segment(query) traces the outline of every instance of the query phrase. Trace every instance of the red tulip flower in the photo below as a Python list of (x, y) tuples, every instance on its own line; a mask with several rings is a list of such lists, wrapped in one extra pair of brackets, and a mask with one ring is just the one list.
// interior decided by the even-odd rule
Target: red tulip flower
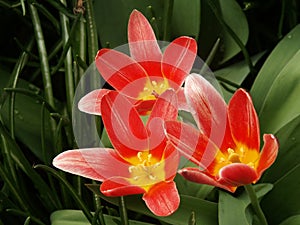
[(199, 75), (193, 74), (186, 79), (185, 88), (185, 95), (198, 128), (186, 123), (175, 121), (166, 121), (165, 126), (167, 135), (172, 144), (185, 156), (199, 167), (182, 168), (179, 172), (182, 176), (191, 181), (216, 186), (234, 192), (238, 186), (246, 185), (257, 182), (265, 170), (272, 165), (276, 158), (279, 146), (276, 138), (271, 134), (263, 135), (264, 145), (260, 152), (260, 134), (258, 117), (255, 110), (251, 97), (245, 90), (239, 89), (235, 92), (227, 106), (223, 99), (220, 95), (209, 82)]
[[(128, 26), (128, 36), (129, 48), (131, 57), (121, 52), (111, 49), (103, 49), (99, 50), (95, 59), (95, 63), (98, 70), (103, 77), (114, 89), (127, 97), (131, 102), (135, 104), (140, 115), (148, 114), (158, 96), (166, 90), (170, 88), (174, 89), (178, 96), (179, 102), (179, 107), (184, 108), (185, 104), (185, 100), (181, 86), (192, 68), (197, 52), (197, 44), (195, 40), (189, 37), (183, 36), (176, 39), (167, 46), (163, 53), (161, 51), (151, 26), (143, 14), (134, 9), (130, 16)], [(101, 115), (100, 104), (102, 96), (110, 90), (104, 89), (99, 89), (91, 92), (82, 98), (79, 104), (79, 109), (84, 112), (97, 115)]]
[(177, 116), (177, 100), (175, 92), (171, 90), (168, 90), (160, 95), (154, 105), (146, 125), (144, 125), (136, 109), (126, 98), (115, 91), (112, 91), (103, 96), (101, 104), (102, 119), (114, 149), (108, 148), (98, 148), (82, 149), (65, 151), (54, 158), (53, 163), (54, 166), (65, 171), (102, 182), (100, 190), (105, 196), (121, 196), (135, 194), (143, 194), (143, 199), (150, 210), (155, 214), (159, 216), (166, 216), (171, 214), (178, 208), (180, 199), (173, 179), (176, 175), (179, 162), (179, 154), (171, 144), (167, 142), (163, 128), (163, 120), (175, 120)]

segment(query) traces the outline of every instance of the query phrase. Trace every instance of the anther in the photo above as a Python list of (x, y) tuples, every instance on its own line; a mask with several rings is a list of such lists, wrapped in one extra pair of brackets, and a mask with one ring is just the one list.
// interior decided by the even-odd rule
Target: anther
[(148, 154), (147, 159), (148, 157), (148, 162), (151, 162), (152, 154)]
[(153, 86), (157, 86), (157, 82), (155, 81), (151, 81), (151, 82)]
[(154, 176), (150, 174), (149, 175), (148, 177), (152, 180), (156, 180), (156, 176)]
[(132, 173), (134, 168), (136, 167), (134, 166), (129, 166), (128, 169), (129, 173)]
[(141, 163), (143, 161), (142, 156), (143, 153), (142, 152), (138, 152), (137, 155), (137, 156)]

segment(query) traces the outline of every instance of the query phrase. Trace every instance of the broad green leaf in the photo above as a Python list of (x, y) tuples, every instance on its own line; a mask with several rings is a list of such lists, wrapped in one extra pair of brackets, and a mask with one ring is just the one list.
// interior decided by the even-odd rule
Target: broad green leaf
[(252, 87), (251, 92), (254, 102), (260, 118), (262, 132), (276, 132), (283, 126), (300, 114), (300, 103), (299, 99), (300, 91), (300, 44), (299, 40), (300, 38), (300, 25), (298, 25), (277, 45), (264, 64), (257, 77)]
[[(163, 9), (162, 1), (154, 0), (156, 1), (144, 0), (146, 1), (125, 0), (127, 1), (115, 0), (108, 1), (102, 0), (98, 0), (94, 2), (95, 18), (97, 26), (98, 34), (100, 38), (101, 46), (105, 48), (108, 44), (110, 48), (114, 48), (127, 43), (127, 25), (129, 16), (133, 9), (137, 9), (143, 13), (149, 20), (155, 16), (156, 20), (161, 20), (162, 14), (162, 7)], [(149, 9), (146, 8), (150, 5), (155, 15), (152, 15)]]
[[(272, 184), (268, 183), (261, 183), (257, 184), (254, 184), (253, 187), (256, 193), (257, 197), (259, 200), (263, 198), (266, 194), (272, 190), (273, 186)], [(244, 202), (246, 206), (250, 204), (250, 199), (247, 193), (248, 192), (243, 192), (238, 198)]]
[[(185, 225), (187, 224), (192, 212), (196, 213), (195, 214), (196, 223), (202, 223), (206, 225), (217, 225), (217, 204), (213, 202), (189, 196), (183, 195), (180, 196), (180, 205), (177, 211), (171, 215), (166, 217), (157, 217), (147, 208), (140, 195), (133, 195), (131, 196), (126, 196), (125, 199), (127, 208), (133, 211), (147, 215), (160, 220), (167, 223), (179, 225)], [(91, 190), (102, 198), (111, 203), (117, 205), (118, 203), (118, 197), (107, 197), (102, 194), (99, 190), (99, 185), (87, 185)]]
[(205, 199), (214, 188), (213, 186), (203, 184), (199, 184), (194, 182), (189, 181), (183, 178), (182, 176), (178, 175), (177, 175), (174, 180), (175, 180), (177, 188), (180, 194), (185, 195), (190, 195), (188, 196), (196, 197), (201, 199)]
[[(226, 192), (220, 190), (219, 195), (219, 225), (243, 224), (251, 224), (252, 219), (252, 213), (254, 212), (247, 210), (251, 202), (249, 197), (246, 191), (242, 192), (243, 193), (236, 197)], [(253, 185), (253, 187), (256, 193), (258, 199), (262, 198), (272, 189), (273, 185), (269, 184), (255, 184), (257, 185)]]
[(246, 206), (243, 201), (240, 200), (234, 197), (231, 194), (221, 191), (219, 193), (219, 212), (218, 210), (219, 225), (243, 224), (249, 224), (247, 220), (245, 212)]
[(289, 217), (289, 218), (285, 220), (281, 223), (279, 224), (282, 225), (299, 225), (300, 223), (300, 215), (296, 215), (296, 216)]
[(200, 28), (200, 12), (201, 8), (200, 4), (200, 0), (190, 0), (188, 3), (184, 0), (174, 0), (174, 3), (172, 15), (172, 34), (173, 38), (184, 35), (194, 37), (197, 41), (198, 39)]
[[(16, 95), (14, 112), (15, 126), (15, 134), (18, 140), (19, 140), (29, 148), (39, 159), (43, 161), (43, 155), (41, 141), (42, 140), (41, 135), (42, 122), (41, 119), (42, 103), (32, 97), (17, 93)], [(49, 128), (49, 111), (48, 113), (46, 109), (46, 114), (45, 118), (48, 118), (48, 120), (45, 120), (45, 145), (48, 157), (50, 158), (53, 151), (52, 138), (51, 133)], [(0, 113), (4, 123), (9, 128), (9, 98), (7, 98), (2, 108), (0, 108)], [(18, 81), (18, 88), (23, 88), (40, 94), (41, 90), (35, 86), (24, 80), (20, 79)], [(0, 95), (3, 95), (4, 93), (3, 89), (7, 83), (10, 75), (4, 75), (5, 71), (1, 70), (0, 83)]]
[[(218, 58), (215, 59), (221, 64), (227, 61), (240, 52), (240, 48), (232, 38), (226, 30), (226, 28), (220, 24), (213, 12), (207, 1), (203, 1), (201, 12), (201, 25), (199, 41), (199, 53), (202, 58), (206, 58), (212, 47), (218, 38), (221, 38), (220, 52), (219, 50), (218, 54)], [(238, 4), (235, 0), (210, 0), (218, 14), (221, 19), (227, 24), (245, 46), (248, 39), (249, 32), (247, 20), (245, 15), (242, 10)]]
[(262, 205), (271, 224), (278, 224), (290, 216), (300, 213), (300, 202), (297, 200), (300, 195), (300, 182), (299, 178), (300, 170), (300, 153), (299, 149), (300, 143), (300, 115), (283, 127), (275, 134), (278, 139), (280, 144), (280, 148), (278, 156), (275, 162), (265, 173), (261, 180), (263, 182), (271, 182), (274, 186), (273, 190), (262, 200)]
[[(89, 221), (86, 218), (82, 211), (76, 210), (60, 210), (53, 212), (50, 217), (51, 225), (90, 225)], [(108, 215), (104, 215), (104, 220), (106, 225), (117, 225), (121, 224), (121, 221), (119, 217), (116, 217)], [(141, 222), (133, 220), (129, 220), (129, 225), (152, 225), (149, 223)]]
[[(235, 91), (235, 87), (221, 80), (226, 80), (230, 82), (232, 82), (237, 85), (241, 85), (245, 78), (246, 78), (250, 71), (248, 66), (246, 62), (242, 61), (223, 68), (216, 71), (214, 71), (215, 75), (218, 80), (229, 88)], [(227, 90), (222, 86), (222, 91), (224, 99), (228, 102), (232, 95), (232, 93)], [(252, 61), (255, 65), (258, 62), (265, 53), (266, 52), (262, 52), (252, 57)]]

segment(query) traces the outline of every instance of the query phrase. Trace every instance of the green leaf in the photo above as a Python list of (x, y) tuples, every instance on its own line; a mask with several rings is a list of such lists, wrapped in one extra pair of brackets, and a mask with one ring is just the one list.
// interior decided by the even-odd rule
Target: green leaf
[[(201, 20), (201, 25), (199, 41), (199, 53), (202, 58), (206, 58), (212, 47), (218, 38), (221, 38), (221, 44), (217, 59), (219, 64), (221, 64), (227, 61), (241, 51), (240, 47), (236, 43), (232, 38), (230, 34), (227, 32), (225, 27), (220, 24), (209, 5), (207, 1), (202, 1)], [(219, 16), (231, 29), (241, 41), (245, 45), (248, 39), (249, 33), (248, 25), (246, 17), (242, 10), (236, 1), (232, 0), (211, 0), (211, 2), (214, 6)]]
[(47, 209), (52, 210), (59, 207), (60, 203), (57, 197), (52, 191), (49, 187), (49, 186), (37, 172), (33, 169), (31, 165), (28, 161), (25, 155), (14, 140), (11, 138), (3, 126), (1, 122), (0, 123), (0, 133), (2, 137), (6, 140), (5, 144), (6, 148), (10, 150), (11, 157), (13, 160), (16, 166), (22, 170), (33, 183), (33, 184), (40, 194), (41, 198)]
[[(242, 192), (238, 197), (234, 197), (230, 194), (226, 192), (220, 190), (219, 195), (219, 225), (243, 224), (251, 224), (249, 220), (252, 220), (252, 215), (251, 211), (247, 211), (247, 207), (251, 204), (250, 199), (246, 192), (247, 191)], [(273, 185), (271, 184), (257, 184), (253, 186), (253, 187), (256, 193), (258, 199), (260, 199), (264, 196), (272, 189)]]
[(296, 216), (289, 217), (289, 218), (285, 220), (281, 223), (279, 224), (282, 225), (299, 225), (300, 223), (300, 215), (296, 215)]
[[(180, 196), (180, 205), (177, 211), (171, 215), (166, 217), (160, 217), (156, 216), (147, 208), (140, 195), (133, 195), (131, 196), (125, 196), (126, 205), (128, 209), (133, 211), (147, 215), (160, 220), (167, 223), (179, 225), (186, 225), (188, 222), (192, 212), (195, 212), (195, 217), (196, 223), (202, 223), (206, 225), (217, 225), (217, 204), (213, 202), (189, 196), (183, 195)], [(96, 194), (100, 196), (100, 197), (113, 204), (118, 205), (118, 198), (110, 197), (105, 196), (100, 192), (99, 185), (87, 185), (88, 188), (92, 190)]]
[(185, 35), (190, 36), (198, 40), (199, 33), (200, 29), (200, 12), (201, 8), (200, 4), (200, 0), (190, 0), (188, 3), (184, 0), (174, 0), (173, 10), (172, 15), (172, 35), (174, 38)]
[(300, 115), (283, 127), (275, 134), (279, 141), (280, 145), (280, 150), (277, 158), (275, 162), (265, 173), (261, 180), (263, 182), (269, 182), (273, 183), (274, 187), (273, 189), (262, 201), (263, 208), (266, 213), (267, 218), (270, 224), (278, 224), (290, 216), (300, 213), (300, 201), (296, 200), (300, 197), (300, 182), (299, 178), (300, 170), (300, 153), (299, 149), (300, 143)]
[(180, 194), (184, 195), (188, 195), (194, 197), (205, 199), (214, 188), (214, 186), (207, 185), (203, 184), (199, 184), (194, 182), (189, 181), (185, 179), (180, 175), (177, 175), (174, 180), (176, 183), (177, 188)]
[[(105, 48), (108, 44), (110, 48), (114, 48), (127, 43), (127, 27), (129, 16), (133, 9), (137, 9), (143, 13), (148, 19), (150, 21), (151, 18), (155, 16), (156, 21), (161, 20), (163, 13), (163, 6), (162, 1), (154, 0), (156, 1), (146, 0), (142, 1), (128, 0), (124, 1), (118, 0), (113, 0), (109, 1), (103, 0), (98, 0), (94, 2), (95, 19), (96, 21), (98, 34), (100, 38), (101, 46)], [(155, 15), (152, 15), (149, 9), (146, 8), (150, 6)]]
[[(16, 96), (14, 113), (15, 119), (15, 134), (18, 140), (19, 140), (29, 148), (38, 158), (44, 162), (43, 157), (42, 147), (41, 140), (41, 127), (42, 123), (41, 119), (42, 103), (32, 97), (17, 93)], [(52, 137), (49, 127), (50, 127), (49, 120), (45, 120), (45, 134), (46, 150), (48, 153), (48, 157), (51, 158), (51, 152), (53, 152)], [(32, 91), (39, 95), (41, 94), (41, 90), (35, 86), (24, 80), (20, 79), (19, 78), (17, 87)], [(4, 123), (9, 128), (9, 116), (8, 97), (0, 110), (0, 113)], [(9, 78), (9, 74), (6, 75), (2, 74), (0, 77), (0, 95), (4, 95), (3, 89)], [(50, 118), (49, 112), (47, 112), (46, 118)], [(5, 74), (5, 70), (0, 72)]]
[[(240, 86), (249, 73), (250, 71), (248, 66), (246, 62), (242, 61), (223, 68), (216, 71), (214, 71), (215, 75), (218, 80), (229, 88), (235, 91), (235, 87), (226, 81), (232, 82), (236, 85)], [(228, 102), (232, 95), (232, 93), (227, 90), (222, 86), (222, 91), (224, 99)], [(254, 64), (258, 62), (265, 53), (266, 52), (262, 52), (252, 57), (252, 61)]]
[(300, 114), (299, 100), (300, 90), (300, 63), (299, 65), (300, 57), (300, 25), (298, 25), (288, 34), (285, 37), (274, 49), (264, 64), (255, 81), (251, 90), (251, 94), (258, 112), (261, 124), (261, 129), (264, 133), (269, 132), (275, 133), (283, 126)]
[(247, 220), (245, 212), (246, 206), (243, 201), (233, 197), (232, 195), (223, 191), (219, 191), (219, 210), (218, 214), (219, 218), (219, 225), (243, 224), (249, 224)]
[[(86, 218), (82, 212), (83, 211), (75, 210), (60, 210), (53, 212), (50, 217), (51, 225), (90, 225), (89, 221)], [(104, 215), (104, 217), (105, 225), (117, 225), (121, 224), (121, 221), (119, 217), (116, 217), (108, 215)], [(129, 220), (129, 224), (132, 225), (152, 225), (149, 223), (141, 222), (133, 220)]]

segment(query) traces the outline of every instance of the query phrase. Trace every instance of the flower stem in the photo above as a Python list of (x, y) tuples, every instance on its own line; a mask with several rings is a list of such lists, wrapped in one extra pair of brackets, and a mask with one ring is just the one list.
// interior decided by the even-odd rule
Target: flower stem
[(252, 185), (250, 184), (246, 185), (244, 187), (250, 199), (251, 203), (252, 206), (259, 220), (261, 225), (268, 225), (267, 221), (263, 212), (261, 208), (256, 194), (254, 190)]
[(127, 212), (125, 201), (124, 197), (122, 196), (120, 196), (119, 201), (119, 206), (120, 216), (122, 224), (123, 225), (129, 225), (128, 217)]

